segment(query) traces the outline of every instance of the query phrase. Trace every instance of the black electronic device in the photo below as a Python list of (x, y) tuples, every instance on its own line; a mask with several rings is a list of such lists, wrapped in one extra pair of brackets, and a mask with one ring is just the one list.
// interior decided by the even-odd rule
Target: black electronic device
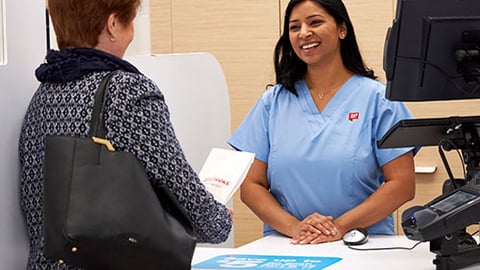
[(480, 1), (476, 0), (398, 0), (396, 18), (387, 33), (384, 54), (384, 69), (386, 73), (387, 85), (386, 98), (399, 101), (419, 101), (480, 98)]
[(392, 148), (418, 146), (437, 146), (442, 140), (447, 139), (454, 143), (456, 147), (462, 149), (474, 146), (477, 142), (473, 140), (476, 134), (480, 134), (480, 116), (449, 116), (451, 117), (437, 118), (409, 119), (398, 121), (377, 143), (380, 148)]
[[(384, 53), (384, 67), (387, 81), (386, 98), (396, 101), (433, 101), (480, 98), (480, 0), (397, 0), (396, 16), (387, 34)], [(437, 255), (433, 262), (437, 266), (437, 270), (451, 270), (474, 264), (480, 263), (480, 247), (466, 229), (469, 224), (480, 223), (480, 116), (466, 116), (464, 117), (453, 117), (404, 120), (396, 124), (378, 143), (379, 148), (422, 146), (437, 146), (450, 178), (445, 182), (443, 194), (424, 205), (411, 207), (403, 212), (402, 226), (407, 237), (421, 241), (430, 241), (430, 251)], [(455, 150), (462, 153), (462, 158), (466, 168), (464, 180), (453, 177), (443, 151)]]
[(415, 207), (410, 211), (405, 211), (402, 215), (402, 226), (405, 234), (409, 239), (423, 241), (429, 241), (441, 238), (445, 235), (456, 233), (460, 229), (479, 222), (480, 212), (480, 186), (469, 183), (460, 188), (436, 198), (422, 207)]
[(423, 146), (447, 145), (442, 147), (461, 152), (466, 169), (465, 179), (457, 179), (451, 178), (445, 182), (444, 193), (423, 206), (414, 206), (402, 212), (402, 227), (406, 236), (413, 240), (430, 241), (430, 251), (436, 254), (436, 258), (432, 261), (437, 265), (437, 270), (452, 270), (473, 264), (480, 263), (480, 248), (473, 237), (465, 231), (467, 226), (480, 222), (480, 116), (467, 116), (463, 117), (454, 117), (423, 119), (412, 119), (400, 121), (381, 138), (377, 143), (380, 148)]
[(423, 206), (415, 206), (405, 210), (402, 214), (402, 227), (405, 234), (409, 239), (423, 241), (430, 241), (430, 251), (436, 254), (436, 258), (433, 261), (437, 270), (453, 270), (476, 264), (480, 264), (480, 247), (476, 240), (466, 231), (466, 227), (473, 224), (477, 224), (480, 220), (480, 187), (478, 183), (469, 182), (463, 186), (440, 196)]
[[(480, 176), (480, 116), (450, 116), (452, 117), (438, 118), (410, 119), (398, 121), (377, 143), (379, 148), (413, 147), (426, 146), (440, 146), (450, 150), (461, 150), (464, 161), (466, 165), (467, 173), (465, 181), (468, 182)], [(449, 180), (454, 181), (454, 179)]]

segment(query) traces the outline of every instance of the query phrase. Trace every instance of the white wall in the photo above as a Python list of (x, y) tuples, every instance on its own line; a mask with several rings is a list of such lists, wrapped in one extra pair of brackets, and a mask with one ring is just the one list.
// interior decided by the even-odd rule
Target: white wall
[(4, 12), (3, 14), (4, 6), (4, 0), (0, 0), (0, 65), (4, 63), (4, 59), (5, 53), (4, 48), (5, 50), (4, 40), (5, 42), (4, 31), (5, 22), (4, 19)]
[(150, 8), (149, 0), (142, 0), (140, 8), (136, 17), (134, 21), (134, 25), (135, 31), (133, 40), (129, 46), (125, 54), (127, 57), (141, 55), (147, 55), (151, 54), (151, 48), (150, 15)]
[(34, 76), (34, 70), (43, 60), (46, 48), (45, 35), (45, 20), (44, 1), (18, 0), (4, 0), (4, 16), (6, 44), (6, 64), (0, 64), (0, 90), (2, 97), (0, 101), (0, 212), (0, 270), (16, 270), (25, 269), (28, 252), (28, 246), (24, 223), (20, 209), (19, 198), (19, 178), (17, 149), (18, 145), (18, 138), (22, 119), (29, 101), (38, 84)]

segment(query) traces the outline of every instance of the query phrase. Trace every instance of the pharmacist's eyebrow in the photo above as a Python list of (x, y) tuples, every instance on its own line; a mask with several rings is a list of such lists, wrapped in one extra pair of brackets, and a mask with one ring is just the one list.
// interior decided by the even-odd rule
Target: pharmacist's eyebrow
[[(318, 17), (324, 18), (324, 16), (320, 14), (313, 14), (309, 16), (305, 19), (309, 19), (313, 18)], [(293, 19), (289, 21), (289, 23), (293, 23), (301, 21), (298, 19)]]

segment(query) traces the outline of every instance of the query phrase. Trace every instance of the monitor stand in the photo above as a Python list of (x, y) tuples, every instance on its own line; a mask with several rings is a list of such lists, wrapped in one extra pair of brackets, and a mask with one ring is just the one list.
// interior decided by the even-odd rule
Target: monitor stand
[[(389, 130), (377, 143), (379, 148), (417, 147), (424, 146), (438, 146), (448, 142), (444, 145), (444, 149), (451, 150), (456, 149), (462, 151), (467, 170), (467, 178), (462, 180), (464, 184), (469, 183), (475, 185), (480, 185), (480, 140), (479, 136), (480, 132), (480, 116), (471, 116), (461, 117), (456, 116), (444, 118), (414, 119), (402, 120)], [(452, 270), (457, 269), (480, 262), (480, 248), (473, 237), (466, 232), (466, 228), (459, 228), (457, 232), (448, 234), (436, 239), (430, 241), (430, 251), (436, 254), (436, 258), (433, 261), (437, 270)], [(444, 193), (452, 191), (444, 189)]]

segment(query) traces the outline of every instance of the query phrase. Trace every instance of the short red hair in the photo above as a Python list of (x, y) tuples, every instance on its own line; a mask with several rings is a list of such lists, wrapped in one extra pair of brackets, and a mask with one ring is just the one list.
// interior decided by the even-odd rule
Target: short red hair
[(133, 21), (142, 0), (48, 0), (48, 10), (52, 21), (56, 36), (59, 49), (78, 47), (95, 47), (98, 43), (98, 38), (106, 23), (109, 15), (113, 13), (117, 15), (120, 22), (127, 25)]

